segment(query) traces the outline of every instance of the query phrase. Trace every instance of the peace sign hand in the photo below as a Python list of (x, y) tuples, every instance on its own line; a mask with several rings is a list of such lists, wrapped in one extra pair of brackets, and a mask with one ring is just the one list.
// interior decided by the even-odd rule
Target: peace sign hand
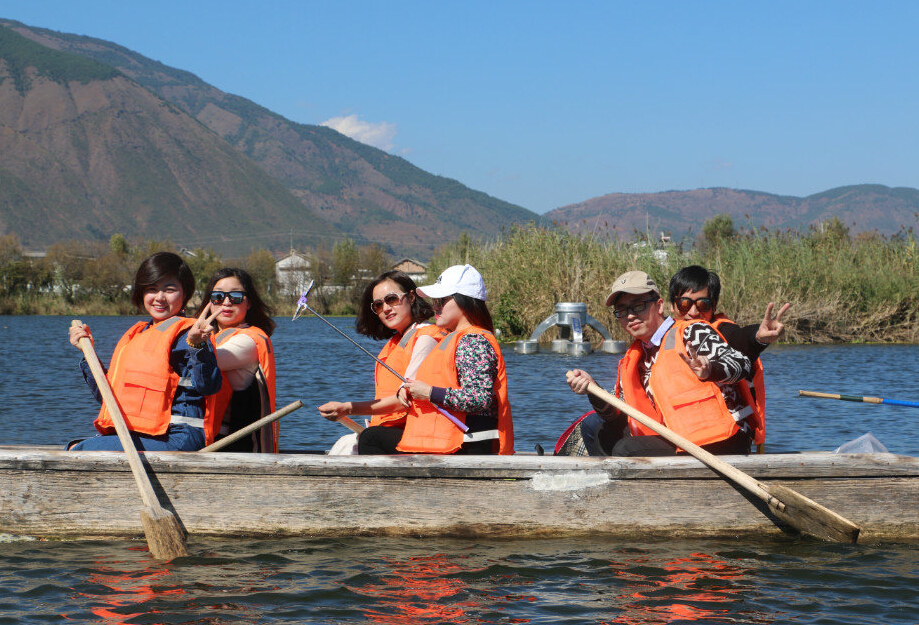
[(687, 344), (685, 345), (687, 353), (680, 353), (681, 357), (700, 380), (706, 380), (711, 373), (711, 365), (707, 356), (699, 356), (691, 345)]
[(756, 340), (763, 344), (770, 344), (775, 342), (783, 335), (785, 328), (781, 322), (781, 318), (791, 305), (787, 303), (782, 306), (774, 318), (771, 316), (774, 308), (774, 303), (770, 302), (767, 307), (763, 320), (756, 334)]
[[(208, 303), (196, 321), (189, 329), (187, 340), (189, 344), (197, 346), (205, 342), (208, 336), (212, 333), (214, 328), (211, 324), (220, 313), (220, 308)], [(212, 309), (216, 309), (208, 318), (207, 315)]]

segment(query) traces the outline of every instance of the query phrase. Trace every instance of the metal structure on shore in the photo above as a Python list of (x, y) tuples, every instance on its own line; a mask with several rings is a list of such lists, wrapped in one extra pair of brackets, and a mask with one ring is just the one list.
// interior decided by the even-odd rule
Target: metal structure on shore
[(589, 326), (602, 336), (603, 340), (599, 347), (600, 351), (608, 353), (620, 353), (625, 351), (627, 345), (625, 341), (613, 340), (608, 330), (598, 320), (587, 314), (587, 305), (583, 303), (560, 302), (555, 305), (555, 312), (538, 325), (529, 339), (515, 342), (515, 352), (521, 354), (531, 354), (540, 351), (539, 338), (552, 327), (559, 327), (559, 337), (551, 341), (550, 352), (579, 356), (589, 354), (593, 349), (592, 344), (584, 339), (583, 330)]

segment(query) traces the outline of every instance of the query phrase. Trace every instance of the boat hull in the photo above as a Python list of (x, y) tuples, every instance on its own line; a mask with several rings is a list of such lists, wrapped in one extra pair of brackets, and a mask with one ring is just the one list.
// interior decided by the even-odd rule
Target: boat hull
[[(303, 453), (281, 454), (190, 453), (149, 452), (143, 455), (162, 505), (173, 511), (189, 535), (236, 536), (335, 536), (380, 535), (498, 537), (583, 535), (636, 536), (715, 536), (784, 532), (763, 508), (693, 458), (582, 458), (539, 456), (331, 456)], [(66, 452), (47, 448), (0, 446), (0, 532), (39, 537), (75, 538), (141, 536), (140, 497), (124, 454), (108, 452)], [(722, 458), (761, 481), (788, 486), (860, 525), (862, 539), (919, 539), (919, 458), (882, 454), (839, 455), (817, 452)]]

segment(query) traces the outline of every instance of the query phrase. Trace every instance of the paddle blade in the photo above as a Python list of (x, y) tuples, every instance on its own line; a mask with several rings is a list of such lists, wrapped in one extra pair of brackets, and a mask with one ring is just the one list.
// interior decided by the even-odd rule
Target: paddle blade
[(148, 507), (141, 509), (141, 518), (149, 549), (154, 558), (159, 560), (168, 561), (178, 557), (189, 555), (184, 533), (175, 517), (171, 512), (160, 507)]
[(780, 510), (770, 504), (770, 509), (775, 516), (785, 523), (801, 532), (827, 541), (856, 543), (861, 528), (850, 521), (799, 493), (779, 484), (761, 484), (766, 491), (785, 505), (785, 510)]

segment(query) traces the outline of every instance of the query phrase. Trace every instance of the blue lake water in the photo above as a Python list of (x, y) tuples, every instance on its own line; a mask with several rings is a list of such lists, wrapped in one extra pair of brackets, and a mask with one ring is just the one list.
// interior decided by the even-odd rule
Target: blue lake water
[[(917, 623), (919, 604), (915, 587), (919, 571), (919, 545), (908, 543), (831, 545), (805, 539), (628, 541), (599, 538), (522, 540), (374, 539), (190, 540), (191, 558), (166, 565), (152, 561), (142, 541), (33, 542), (4, 537), (0, 539), (0, 624), (72, 621), (84, 623), (659, 623)], [(919, 455), (916, 409), (797, 397), (797, 389), (919, 400), (919, 346), (858, 346), (773, 346), (762, 355), (767, 379), (767, 451), (829, 450), (870, 431), (893, 453)], [(91, 422), (97, 409), (78, 372), (79, 352), (67, 343), (68, 317), (0, 317), (0, 337), (7, 348), (7, 372), (0, 382), (1, 443), (57, 443), (93, 433)], [(279, 372), (278, 405), (302, 398), (306, 406), (282, 420), (282, 449), (327, 449), (346, 429), (321, 419), (313, 407), (326, 401), (371, 398), (373, 361), (317, 319), (279, 319), (274, 339)], [(537, 443), (550, 451), (562, 430), (588, 406), (585, 398), (571, 394), (563, 378), (567, 369), (581, 367), (609, 385), (619, 356), (598, 354), (578, 358), (551, 354), (517, 355), (505, 348), (518, 451), (532, 451)], [(88, 316), (100, 356), (106, 363), (117, 340), (133, 319)], [(381, 344), (354, 335), (352, 318), (331, 321), (375, 354)]]

